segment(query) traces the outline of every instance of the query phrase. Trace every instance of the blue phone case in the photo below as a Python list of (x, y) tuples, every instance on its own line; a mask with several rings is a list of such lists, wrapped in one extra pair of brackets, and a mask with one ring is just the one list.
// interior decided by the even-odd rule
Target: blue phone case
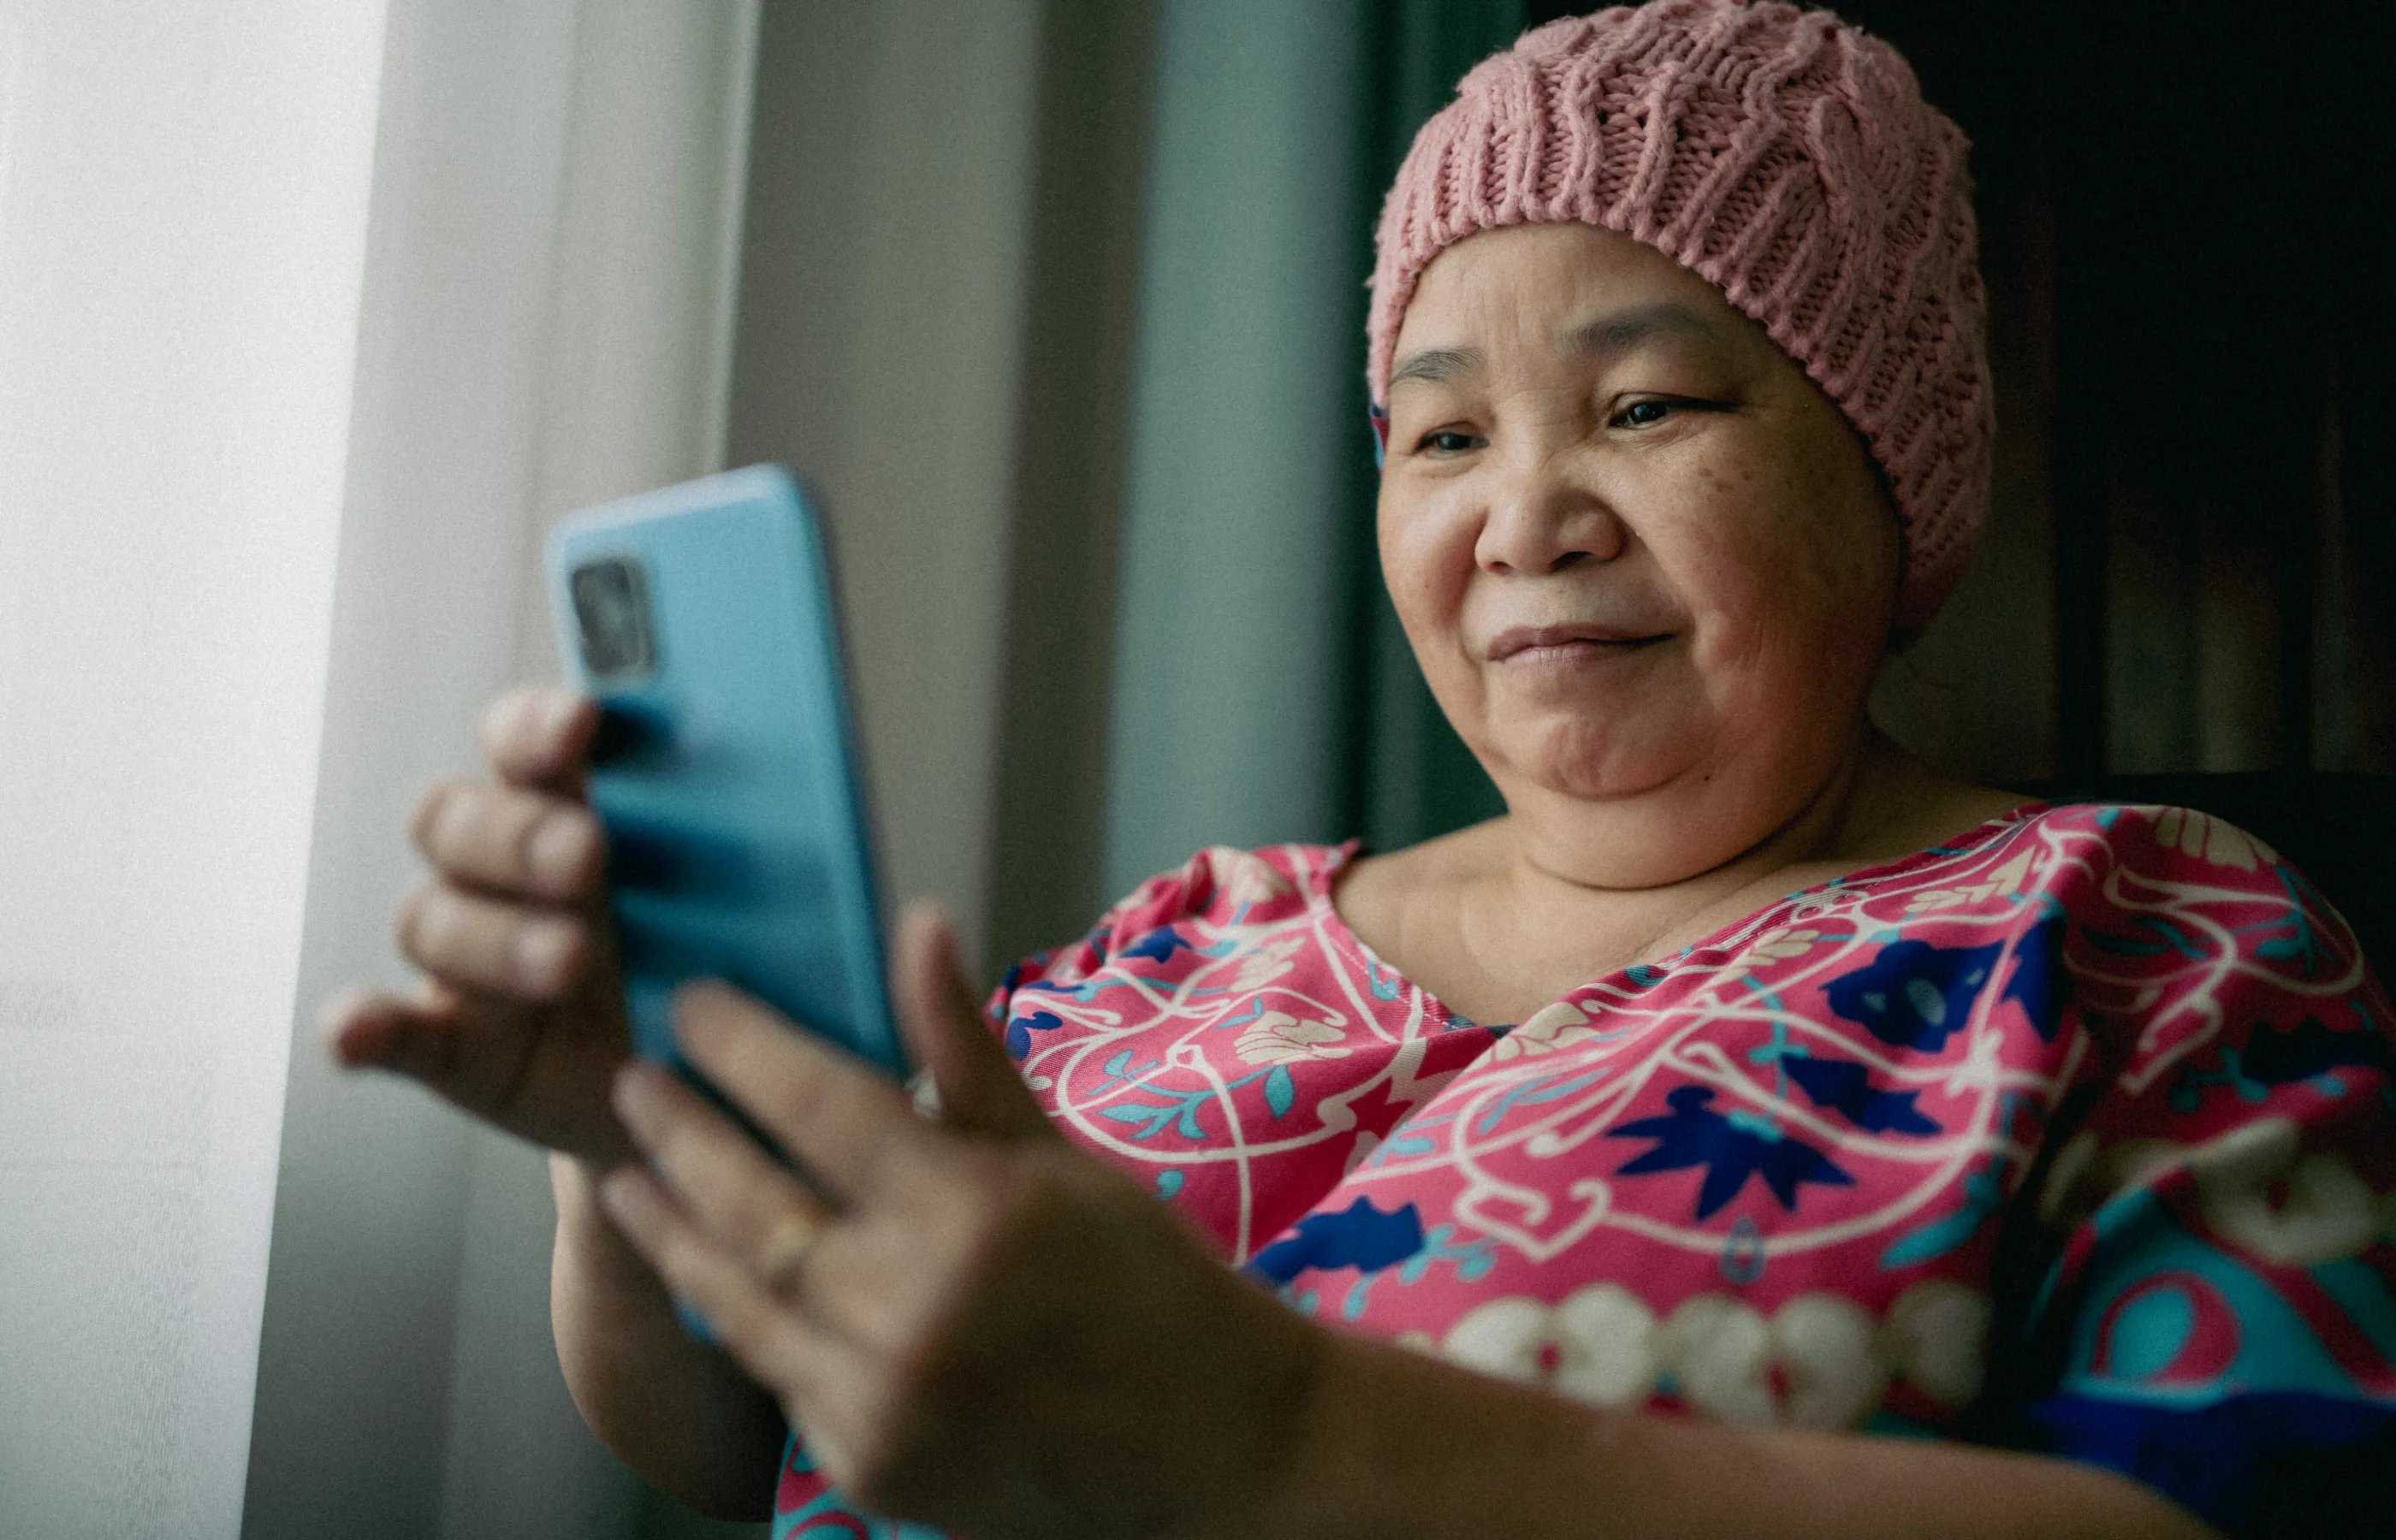
[(569, 677), (604, 707), (587, 794), (609, 835), (609, 886), (636, 1052), (678, 1066), (668, 1012), (673, 988), (693, 977), (721, 977), (898, 1077), (906, 1073), (889, 1007), (871, 850), (823, 541), (812, 505), (780, 468), (758, 465), (634, 497), (570, 515), (549, 537), (546, 565), (561, 654)]

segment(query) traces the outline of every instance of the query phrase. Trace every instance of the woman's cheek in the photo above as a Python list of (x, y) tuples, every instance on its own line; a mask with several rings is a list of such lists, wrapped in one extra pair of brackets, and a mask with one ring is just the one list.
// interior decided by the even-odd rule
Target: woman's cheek
[(1864, 633), (1874, 654), (1884, 647), (1888, 614), (1893, 611), (1902, 556), (1902, 542), (1895, 515), (1884, 500), (1869, 452), (1855, 433), (1827, 403), (1808, 402), (1813, 410), (1785, 436), (1787, 460), (1780, 476), (1790, 491), (1781, 504), (1785, 570), (1804, 579), (1804, 595), (1826, 633), (1852, 630)]
[(1377, 530), (1385, 583), (1408, 633), (1419, 646), (1443, 634), (1452, 639), (1460, 626), (1464, 597), (1473, 570), (1472, 528), (1458, 512), (1458, 499), (1451, 488), (1442, 497), (1425, 488), (1386, 489)]
[(1672, 527), (1691, 607), (1703, 617), (1700, 652), (1710, 669), (1784, 668), (1808, 655), (1849, 653), (1856, 634), (1878, 634), (1895, 587), (1894, 529), (1885, 532), (1857, 522), (1853, 510), (1818, 494), (1823, 490), (1804, 465), (1733, 466), (1707, 475), (1708, 496)]

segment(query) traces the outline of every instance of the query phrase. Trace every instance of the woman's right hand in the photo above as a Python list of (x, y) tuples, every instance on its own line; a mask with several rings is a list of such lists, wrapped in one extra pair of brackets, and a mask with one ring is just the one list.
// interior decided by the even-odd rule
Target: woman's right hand
[(508, 1132), (603, 1167), (632, 1153), (607, 1099), (614, 1072), (631, 1054), (604, 887), (605, 839), (580, 791), (599, 713), (588, 698), (555, 686), (518, 689), (496, 700), (480, 720), (479, 740), (494, 779), (445, 783), (427, 792), (413, 820), (413, 840), (433, 868), (433, 878), (403, 902), (396, 920), (397, 945), (430, 978), (417, 999), (363, 990), (329, 1002), (321, 1017), (329, 1053), (345, 1068), (376, 1068), (408, 1076), (459, 1108)]

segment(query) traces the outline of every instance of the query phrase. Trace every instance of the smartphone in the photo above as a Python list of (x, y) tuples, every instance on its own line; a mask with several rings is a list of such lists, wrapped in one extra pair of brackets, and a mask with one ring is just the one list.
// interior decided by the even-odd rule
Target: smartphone
[(566, 675), (602, 707), (587, 794), (609, 838), (608, 881), (635, 1052), (689, 1072), (675, 1050), (668, 1009), (673, 989), (690, 978), (721, 977), (897, 1077), (907, 1073), (888, 1000), (870, 834), (824, 539), (814, 506), (783, 469), (764, 464), (646, 493), (567, 516), (547, 541), (546, 576)]

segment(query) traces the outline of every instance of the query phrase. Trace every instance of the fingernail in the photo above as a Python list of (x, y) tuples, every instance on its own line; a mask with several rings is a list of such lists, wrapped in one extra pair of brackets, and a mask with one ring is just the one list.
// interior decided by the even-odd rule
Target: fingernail
[(519, 986), (536, 993), (544, 993), (562, 988), (570, 952), (576, 942), (572, 928), (561, 921), (529, 923), (520, 928), (512, 942), (512, 962)]
[(579, 818), (561, 812), (547, 816), (527, 843), (527, 857), (534, 878), (545, 890), (559, 894), (575, 886), (582, 875), (589, 854), (589, 834)]

